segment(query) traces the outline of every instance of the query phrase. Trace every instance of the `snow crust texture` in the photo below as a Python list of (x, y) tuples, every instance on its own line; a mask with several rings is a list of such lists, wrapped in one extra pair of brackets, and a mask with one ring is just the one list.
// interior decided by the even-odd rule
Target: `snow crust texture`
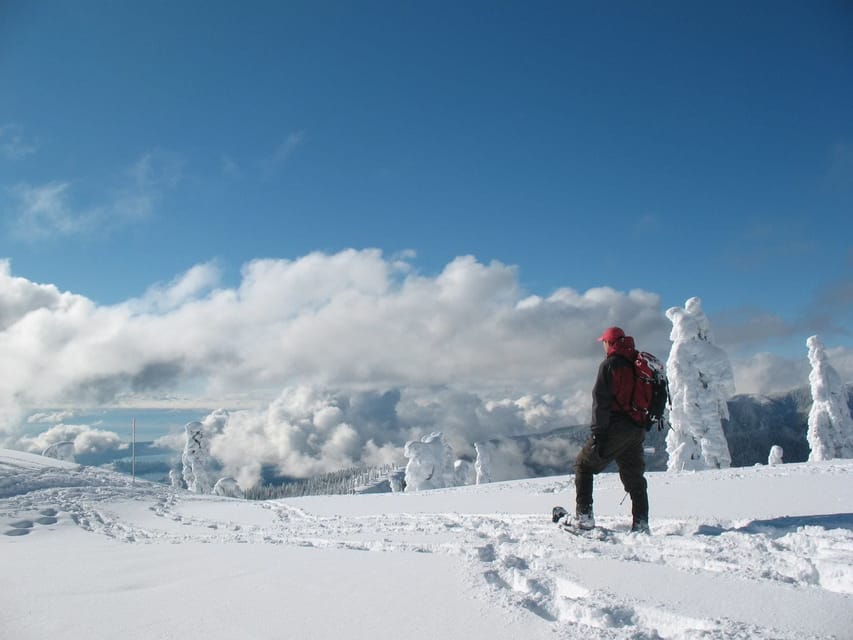
[[(573, 495), (572, 477), (554, 477), (439, 490), (365, 496), (331, 496), (255, 502), (194, 493), (131, 479), (115, 473), (0, 449), (0, 555), (2, 559), (0, 629), (9, 638), (294, 637), (372, 638), (403, 633), (408, 638), (462, 637), (478, 638), (788, 639), (848, 637), (853, 619), (853, 496), (848, 489), (853, 460), (672, 474), (649, 473), (653, 509), (652, 536), (629, 533), (617, 475), (602, 474), (597, 489), (597, 521), (610, 531), (605, 537), (566, 534), (551, 523), (550, 508)], [(185, 616), (187, 598), (204, 604), (205, 616)], [(232, 607), (220, 597), (225, 592), (254, 594)], [(50, 616), (30, 615), (36, 601)], [(109, 608), (94, 604), (108, 597)]]

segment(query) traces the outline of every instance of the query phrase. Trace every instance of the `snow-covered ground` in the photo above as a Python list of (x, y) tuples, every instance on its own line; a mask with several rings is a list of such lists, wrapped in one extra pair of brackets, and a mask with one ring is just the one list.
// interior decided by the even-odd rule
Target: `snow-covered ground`
[(405, 494), (318, 497), (261, 502), (189, 494), (110, 472), (0, 449), (0, 637), (12, 640), (56, 639), (327, 638), (487, 639), (580, 638), (853, 638), (853, 460), (669, 474), (649, 473), (653, 536), (628, 534), (628, 505), (615, 474), (599, 476), (596, 485), (596, 519), (613, 533), (587, 539), (563, 532), (549, 521), (553, 505), (572, 506), (572, 477), (563, 476)]

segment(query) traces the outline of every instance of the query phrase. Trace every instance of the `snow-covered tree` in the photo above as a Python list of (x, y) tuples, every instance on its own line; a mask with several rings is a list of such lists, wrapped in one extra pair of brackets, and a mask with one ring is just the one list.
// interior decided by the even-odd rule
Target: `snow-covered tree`
[(388, 476), (389, 484), (392, 492), (396, 493), (404, 491), (405, 487), (405, 472), (400, 473), (397, 469), (396, 471), (389, 472)]
[(735, 392), (732, 368), (726, 353), (714, 343), (709, 321), (701, 308), (701, 299), (694, 297), (686, 301), (685, 308), (673, 307), (665, 313), (674, 325), (670, 336), (673, 345), (666, 365), (672, 402), (670, 417), (672, 428), (666, 437), (669, 471), (725, 468), (731, 466), (731, 457), (722, 427), (722, 419), (728, 419), (727, 401)]
[(491, 457), (492, 447), (487, 443), (475, 443), (474, 446), (477, 456), (475, 462), (476, 484), (485, 484), (491, 482), (491, 465), (492, 467)]
[[(531, 446), (530, 442), (505, 438), (475, 443), (477, 457), (475, 461), (476, 483), (481, 484), (530, 477), (532, 472), (526, 463), (528, 454), (535, 450), (535, 445)], [(540, 451), (547, 453), (547, 448), (543, 447)]]
[(173, 489), (180, 490), (186, 488), (183, 480), (181, 472), (176, 469), (171, 469), (169, 472), (169, 476), (170, 484)]
[(470, 462), (469, 460), (457, 459), (454, 463), (454, 486), (464, 486), (476, 484), (476, 472), (474, 463)]
[(818, 336), (811, 336), (807, 341), (811, 370), (809, 378), (813, 403), (809, 413), (807, 439), (811, 450), (808, 461), (819, 461), (837, 458), (853, 458), (853, 420), (850, 413), (846, 388), (837, 372), (829, 363), (825, 348)]
[(768, 458), (768, 466), (774, 466), (783, 464), (783, 448), (775, 444), (771, 449)]
[(213, 486), (213, 482), (210, 476), (210, 469), (212, 462), (210, 451), (210, 438), (205, 426), (200, 422), (195, 421), (185, 424), (186, 442), (182, 455), (183, 477), (189, 491), (196, 493), (207, 494), (211, 493)]
[(407, 442), (404, 448), (404, 455), (408, 460), (405, 474), (406, 492), (449, 487), (454, 486), (455, 476), (453, 453), (451, 448), (445, 441), (441, 432), (437, 432), (424, 437), (419, 441), (413, 441)]
[(42, 456), (48, 457), (70, 462), (75, 462), (75, 445), (74, 441), (62, 441), (53, 443), (42, 451)]
[(244, 493), (235, 479), (231, 477), (223, 477), (217, 481), (213, 488), (213, 492), (215, 495), (235, 498), (245, 498)]

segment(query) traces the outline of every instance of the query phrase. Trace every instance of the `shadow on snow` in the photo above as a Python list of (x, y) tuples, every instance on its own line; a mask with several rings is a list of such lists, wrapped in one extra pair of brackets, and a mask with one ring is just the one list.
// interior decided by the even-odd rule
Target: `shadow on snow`
[(716, 536), (731, 532), (768, 535), (774, 537), (780, 537), (804, 527), (819, 527), (827, 530), (834, 529), (847, 529), (853, 531), (853, 513), (841, 513), (837, 514), (810, 515), (806, 516), (786, 516), (764, 520), (755, 520), (741, 527), (731, 528), (709, 525), (700, 525), (696, 532), (697, 535)]

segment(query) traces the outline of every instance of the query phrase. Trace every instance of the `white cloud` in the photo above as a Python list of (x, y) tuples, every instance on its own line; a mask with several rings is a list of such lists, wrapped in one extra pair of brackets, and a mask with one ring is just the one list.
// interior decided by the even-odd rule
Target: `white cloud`
[[(112, 306), (98, 306), (89, 299), (10, 275), (9, 262), (0, 262), (0, 359), (8, 365), (0, 381), (0, 429), (15, 429), (36, 408), (96, 404), (150, 405), (158, 398), (182, 398), (183, 406), (266, 407), (284, 390), (303, 386), (332, 393), (393, 392), (402, 394), (397, 410), (407, 426), (429, 425), (458, 435), (460, 446), (496, 433), (530, 430), (536, 424), (570, 424), (588, 419), (591, 387), (602, 354), (595, 340), (605, 326), (618, 324), (636, 336), (639, 346), (665, 359), (669, 351), (669, 326), (657, 295), (643, 291), (622, 292), (604, 287), (581, 292), (564, 288), (547, 297), (528, 297), (519, 287), (515, 268), (497, 262), (483, 264), (468, 256), (455, 259), (434, 277), (421, 274), (402, 256), (387, 259), (377, 250), (349, 250), (330, 255), (314, 253), (295, 260), (256, 260), (244, 266), (238, 287), (220, 287), (218, 269), (212, 264), (197, 265), (168, 284), (153, 286), (143, 298)], [(780, 379), (786, 387), (806, 385), (807, 372), (787, 368), (779, 375), (758, 357), (739, 361), (733, 357), (739, 392), (767, 390)], [(345, 423), (360, 430), (359, 422), (335, 415), (332, 407), (319, 414), (315, 426), (322, 434)], [(363, 456), (368, 449), (382, 455), (385, 440), (350, 442), (347, 428), (340, 428), (334, 442), (349, 443)], [(850, 380), (853, 367), (843, 364), (848, 351), (841, 349), (835, 367)], [(307, 469), (316, 463), (307, 458), (292, 464)], [(525, 409), (524, 396), (535, 399)], [(533, 420), (538, 414), (555, 417)]]
[(20, 277), (11, 276), (11, 265), (9, 259), (0, 259), (0, 332), (4, 331), (23, 317), (32, 312), (44, 310), (51, 312), (65, 300), (69, 298), (71, 294), (61, 294), (55, 286), (38, 284)]
[(262, 176), (267, 179), (271, 178), (283, 168), (294, 154), (298, 148), (302, 146), (306, 139), (306, 133), (300, 130), (289, 134), (274, 150), (270, 156), (262, 161)]
[(70, 410), (60, 410), (62, 411), (48, 412), (41, 412), (30, 415), (27, 419), (27, 424), (55, 424), (63, 422), (73, 418), (75, 416), (75, 412)]
[[(732, 359), (737, 393), (771, 394), (788, 391), (794, 388), (807, 387), (810, 367), (803, 338), (803, 357), (786, 357), (766, 352), (762, 352), (748, 356)], [(853, 382), (853, 349), (842, 347), (827, 348), (827, 354), (832, 365), (844, 381)]]
[(184, 157), (177, 153), (161, 150), (155, 150), (144, 153), (130, 168), (127, 172), (131, 180), (131, 185), (136, 189), (142, 191), (175, 187), (182, 181), (186, 161)]
[(74, 201), (72, 183), (65, 181), (53, 181), (39, 185), (21, 183), (7, 188), (14, 201), (10, 232), (23, 240), (36, 241), (58, 237), (69, 237), (90, 234), (105, 235), (115, 229), (146, 220), (153, 214), (156, 205), (166, 191), (177, 185), (182, 178), (183, 162), (181, 157), (170, 153), (157, 151), (146, 153), (126, 171), (125, 176), (113, 190), (102, 192), (100, 202), (84, 205)]
[(184, 273), (175, 278), (167, 285), (155, 284), (148, 289), (142, 298), (129, 300), (123, 305), (136, 313), (147, 312), (162, 313), (176, 309), (208, 293), (219, 284), (222, 273), (214, 261), (194, 266)]
[(0, 127), (0, 156), (13, 161), (21, 159), (36, 153), (38, 149), (37, 144), (25, 138), (22, 128), (18, 125), (14, 124), (8, 124)]
[[(551, 396), (538, 397), (530, 395), (518, 399), (485, 402), (475, 394), (448, 389), (407, 389), (386, 391), (333, 391), (316, 386), (301, 385), (285, 389), (265, 410), (246, 410), (231, 412), (226, 419), (218, 421), (218, 428), (212, 436), (211, 454), (224, 465), (224, 473), (236, 477), (242, 487), (252, 486), (258, 481), (262, 466), (275, 467), (279, 474), (304, 477), (358, 464), (403, 463), (402, 452), (405, 442), (439, 430), (457, 454), (474, 455), (473, 443), (512, 435), (536, 433), (579, 423), (584, 419), (574, 413), (570, 402)], [(160, 443), (180, 448), (183, 441), (161, 439)]]
[(50, 446), (63, 442), (72, 442), (74, 454), (88, 454), (125, 449), (128, 445), (122, 442), (121, 438), (114, 432), (95, 429), (88, 425), (58, 424), (35, 436), (21, 436), (14, 440), (7, 441), (5, 445), (28, 452), (41, 453)]
[(92, 225), (93, 214), (89, 212), (74, 212), (68, 201), (69, 182), (52, 182), (38, 186), (22, 183), (11, 188), (10, 193), (18, 203), (17, 214), (12, 230), (15, 235), (30, 240), (37, 240), (56, 235), (66, 236), (81, 232)]
[(233, 179), (239, 179), (243, 177), (243, 172), (239, 163), (229, 155), (224, 153), (220, 155), (220, 170), (223, 176)]

